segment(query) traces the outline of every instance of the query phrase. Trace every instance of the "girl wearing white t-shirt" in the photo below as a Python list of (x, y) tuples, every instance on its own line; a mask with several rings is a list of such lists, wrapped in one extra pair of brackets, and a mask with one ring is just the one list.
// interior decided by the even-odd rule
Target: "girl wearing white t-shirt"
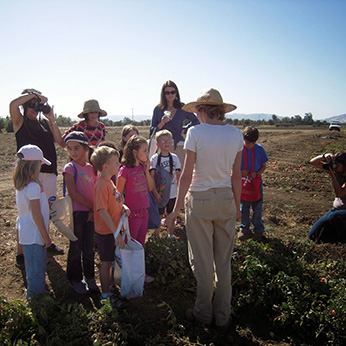
[(44, 293), (45, 287), (46, 251), (51, 244), (51, 240), (48, 233), (49, 213), (49, 208), (46, 195), (38, 178), (42, 163), (50, 166), (51, 162), (44, 158), (41, 150), (38, 146), (29, 144), (20, 148), (17, 154), (16, 166), (13, 175), (13, 179), (16, 190), (16, 203), (18, 212), (17, 223), (17, 227), (19, 238), (19, 242), (23, 247), (24, 260), (26, 272), (27, 288), (26, 298), (31, 298), (35, 295)]

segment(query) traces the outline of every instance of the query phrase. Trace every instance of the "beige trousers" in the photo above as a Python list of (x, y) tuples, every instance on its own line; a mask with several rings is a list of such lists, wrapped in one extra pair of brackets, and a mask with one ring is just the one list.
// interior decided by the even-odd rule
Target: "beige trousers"
[(193, 313), (196, 318), (203, 323), (210, 324), (215, 318), (215, 325), (222, 326), (228, 322), (231, 312), (231, 298), (232, 294), (231, 277), (231, 258), (234, 246), (235, 236), (236, 209), (233, 194), (231, 188), (213, 188), (202, 192), (189, 192), (185, 199), (186, 225), (188, 241), (189, 259), (192, 270), (197, 281), (197, 296), (194, 307)]
[(181, 141), (177, 143), (177, 148), (171, 151), (177, 155), (179, 159), (181, 164), (181, 168), (183, 168), (185, 156), (185, 150), (183, 148), (184, 143), (185, 142)]

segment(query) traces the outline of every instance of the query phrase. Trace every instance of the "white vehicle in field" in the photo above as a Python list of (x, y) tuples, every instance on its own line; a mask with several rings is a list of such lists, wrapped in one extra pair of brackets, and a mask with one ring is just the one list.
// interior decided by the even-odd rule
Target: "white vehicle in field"
[(334, 131), (332, 130), (341, 131), (341, 123), (338, 121), (332, 121), (329, 126), (329, 131)]

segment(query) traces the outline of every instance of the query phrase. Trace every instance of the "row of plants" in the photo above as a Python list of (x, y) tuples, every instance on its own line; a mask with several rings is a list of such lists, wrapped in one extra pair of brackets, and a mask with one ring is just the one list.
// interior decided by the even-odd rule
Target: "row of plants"
[(186, 308), (184, 301), (192, 305), (195, 294), (195, 281), (188, 265), (186, 242), (155, 238), (150, 238), (146, 248), (147, 258), (147, 268), (158, 278), (151, 289), (158, 292), (156, 319), (149, 319), (134, 309), (118, 311), (107, 302), (99, 309), (89, 310), (77, 303), (67, 305), (48, 296), (40, 296), (28, 303), (18, 301), (10, 303), (1, 298), (0, 305), (0, 344), (5, 345), (187, 345), (227, 345), (235, 338), (239, 344), (249, 344), (250, 340), (244, 340), (241, 336), (243, 331), (250, 329), (252, 334), (263, 340), (285, 341), (291, 344), (308, 345), (317, 345), (326, 344), (339, 345), (346, 344), (346, 262), (320, 259), (314, 254), (313, 246), (310, 242), (293, 240), (286, 244), (275, 238), (262, 243), (251, 240), (243, 245), (237, 243), (232, 260), (233, 292), (233, 324), (232, 331), (224, 335), (189, 324), (184, 319), (182, 311)]

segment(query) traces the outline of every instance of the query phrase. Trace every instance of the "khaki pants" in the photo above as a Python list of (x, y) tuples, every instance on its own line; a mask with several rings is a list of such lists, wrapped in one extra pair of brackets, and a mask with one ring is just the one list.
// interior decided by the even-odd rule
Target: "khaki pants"
[[(233, 194), (231, 188), (213, 188), (202, 192), (189, 192), (186, 197), (185, 201), (186, 223), (189, 253), (189, 259), (192, 270), (197, 281), (197, 296), (193, 312), (194, 316), (203, 323), (209, 325), (215, 317), (215, 325), (222, 326), (228, 322), (231, 311), (231, 298), (232, 294), (231, 277), (231, 258), (234, 246), (235, 234), (236, 209)], [(214, 286), (214, 277), (216, 281), (215, 295), (213, 300)]]
[(177, 143), (177, 148), (171, 151), (176, 154), (178, 157), (180, 161), (181, 166), (181, 170), (183, 168), (185, 156), (185, 150), (183, 148), (184, 143), (185, 142), (181, 141)]

